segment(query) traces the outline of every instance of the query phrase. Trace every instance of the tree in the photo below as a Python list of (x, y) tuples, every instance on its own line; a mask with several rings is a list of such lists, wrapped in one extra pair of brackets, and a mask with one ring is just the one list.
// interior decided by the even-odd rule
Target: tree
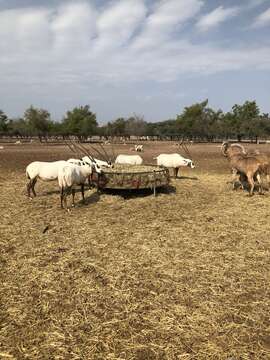
[(208, 100), (202, 101), (204, 102), (194, 104), (188, 107), (185, 107), (183, 114), (177, 116), (177, 127), (180, 133), (187, 137), (191, 139), (195, 137), (202, 138), (208, 133), (205, 127), (205, 123), (206, 107), (208, 103)]
[(8, 131), (8, 122), (9, 120), (7, 115), (1, 110), (0, 111), (0, 135), (3, 134), (3, 135), (7, 133)]
[(20, 118), (16, 118), (18, 119), (11, 119), (9, 123), (9, 132), (12, 136), (21, 137), (26, 137), (29, 135), (29, 131), (27, 127), (27, 125), (24, 119)]
[(238, 141), (241, 141), (242, 137), (246, 136), (250, 138), (256, 138), (260, 135), (261, 131), (259, 124), (259, 116), (260, 112), (259, 108), (256, 103), (256, 101), (247, 101), (242, 105), (235, 104), (232, 108), (232, 115), (231, 119), (232, 121), (231, 125), (234, 132), (237, 137)]
[(179, 135), (178, 132), (176, 120), (170, 119), (171, 120), (167, 120), (155, 123), (147, 123), (146, 129), (146, 133), (145, 134), (149, 136), (157, 136), (161, 138), (165, 136), (166, 137), (171, 137)]
[(40, 141), (42, 141), (42, 137), (47, 137), (50, 126), (50, 114), (47, 110), (36, 108), (34, 108), (31, 104), (30, 108), (27, 109), (24, 114), (24, 119), (31, 135), (35, 135), (39, 137)]
[(63, 122), (64, 131), (69, 135), (73, 135), (78, 136), (79, 139), (86, 138), (96, 133), (97, 127), (96, 114), (92, 113), (88, 104), (84, 106), (76, 107), (72, 110), (67, 112), (66, 116)]
[(110, 135), (115, 136), (124, 136), (125, 134), (126, 125), (126, 121), (123, 117), (117, 119), (111, 123), (107, 124), (109, 125), (109, 129)]
[(146, 126), (147, 124), (143, 117), (144, 116), (142, 116), (135, 114), (134, 115), (126, 120), (125, 132), (127, 136), (141, 136), (145, 135), (146, 131)]

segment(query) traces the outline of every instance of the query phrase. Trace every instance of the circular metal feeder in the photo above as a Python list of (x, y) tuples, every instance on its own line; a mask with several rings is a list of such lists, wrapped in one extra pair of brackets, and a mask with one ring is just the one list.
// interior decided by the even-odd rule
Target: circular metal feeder
[(128, 190), (152, 189), (156, 195), (156, 189), (160, 187), (166, 186), (170, 183), (170, 178), (168, 169), (160, 166), (152, 165), (129, 165), (115, 164), (113, 168), (104, 168), (102, 174), (99, 179), (99, 188), (103, 189)]

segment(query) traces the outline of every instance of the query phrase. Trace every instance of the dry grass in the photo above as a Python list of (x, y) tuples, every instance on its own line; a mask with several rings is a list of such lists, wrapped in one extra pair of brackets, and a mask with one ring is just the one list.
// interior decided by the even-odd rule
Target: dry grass
[[(270, 195), (249, 197), (242, 191), (233, 192), (226, 182), (230, 177), (227, 162), (220, 155), (216, 145), (194, 145), (191, 150), (198, 168), (183, 171), (182, 178), (172, 181), (176, 192), (160, 193), (156, 199), (148, 194), (122, 196), (113, 194), (97, 194), (94, 189), (88, 193), (87, 206), (78, 202), (80, 195), (76, 195), (78, 206), (70, 213), (60, 210), (56, 183), (37, 183), (38, 197), (31, 201), (26, 198), (24, 192), (25, 179), (24, 166), (33, 159), (58, 159), (67, 153), (64, 147), (24, 146), (6, 146), (1, 154), (0, 237), (1, 253), (0, 359), (137, 359), (270, 359), (269, 287), (270, 267), (269, 263)], [(144, 159), (149, 160), (159, 152), (176, 151), (168, 143), (145, 145)]]
[(156, 166), (146, 165), (138, 165), (120, 164), (115, 164), (113, 168), (104, 168), (104, 171), (110, 173), (108, 172), (115, 173), (133, 173), (150, 172), (157, 169)]

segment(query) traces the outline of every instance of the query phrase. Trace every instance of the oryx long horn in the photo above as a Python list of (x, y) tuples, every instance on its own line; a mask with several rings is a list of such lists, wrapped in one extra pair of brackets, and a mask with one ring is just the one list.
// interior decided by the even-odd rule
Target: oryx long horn
[(100, 156), (101, 156), (101, 157), (102, 160), (106, 160), (106, 158), (105, 158), (103, 153), (100, 152), (97, 148), (92, 145), (90, 145), (93, 150)]
[(74, 144), (72, 148), (71, 144), (67, 141), (65, 139), (65, 143), (67, 147), (68, 146), (70, 150), (78, 156), (80, 156), (79, 152), (74, 149)]
[(184, 149), (185, 147), (186, 152), (191, 159), (192, 157), (190, 153), (186, 144), (184, 144)]
[(108, 163), (110, 160), (110, 158), (107, 152), (101, 143), (98, 143), (102, 150), (105, 155), (105, 156), (107, 160)]
[(185, 143), (183, 142), (182, 141), (181, 146), (182, 148), (186, 154), (187, 155), (191, 158), (192, 158), (192, 157)]
[(113, 162), (115, 162), (116, 158), (115, 152), (113, 146), (112, 142), (111, 145), (113, 157)]
[(78, 148), (84, 155), (88, 156), (91, 160), (91, 161), (95, 162), (94, 158), (93, 157), (83, 145), (78, 143), (76, 144), (72, 142), (75, 148)]

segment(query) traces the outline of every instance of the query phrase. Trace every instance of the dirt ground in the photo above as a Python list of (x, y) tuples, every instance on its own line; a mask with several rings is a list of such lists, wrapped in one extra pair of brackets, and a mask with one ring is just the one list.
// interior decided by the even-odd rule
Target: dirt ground
[[(270, 359), (270, 353), (270, 220), (270, 194), (249, 196), (243, 190), (231, 191), (230, 172), (227, 161), (221, 154), (218, 144), (193, 145), (188, 147), (197, 168), (182, 170), (179, 179), (173, 179), (169, 190), (159, 192), (155, 199), (151, 193), (97, 193), (95, 189), (88, 191), (86, 205), (80, 203), (80, 193), (76, 194), (76, 207), (69, 213), (60, 209), (58, 187), (57, 182), (46, 183), (39, 181), (36, 187), (38, 196), (30, 201), (25, 194), (25, 167), (30, 161), (66, 159), (75, 156), (64, 145), (16, 144), (5, 144), (0, 154), (0, 359), (88, 359), (92, 360), (213, 359)], [(161, 153), (178, 151), (174, 143), (156, 142), (146, 144), (142, 156), (147, 163), (153, 163), (153, 157)], [(115, 153), (131, 153), (129, 145), (116, 145)], [(270, 145), (259, 145), (260, 150), (270, 153)]]

